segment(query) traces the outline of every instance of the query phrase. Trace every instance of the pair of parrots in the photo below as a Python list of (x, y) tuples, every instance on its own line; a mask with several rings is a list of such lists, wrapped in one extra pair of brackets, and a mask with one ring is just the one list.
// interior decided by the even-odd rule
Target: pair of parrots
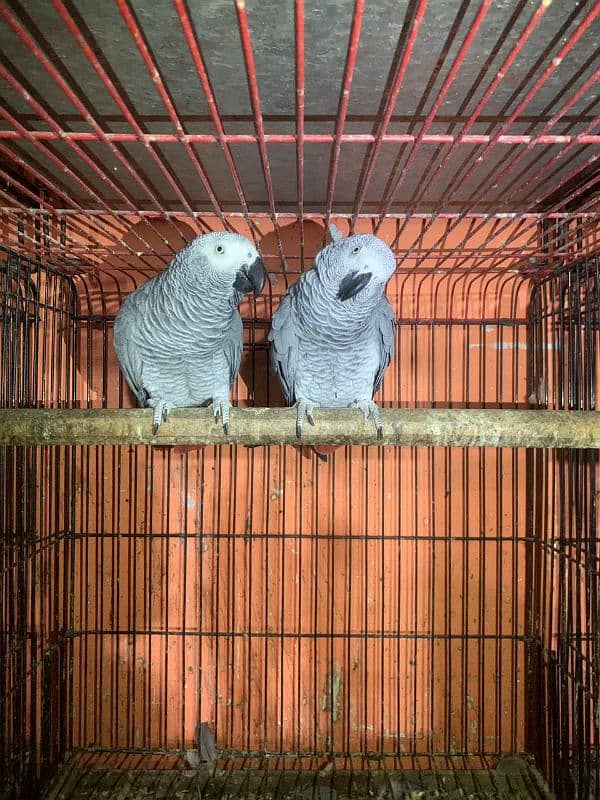
[[(197, 237), (175, 256), (167, 268), (128, 296), (119, 311), (114, 324), (114, 346), (124, 375), (140, 406), (154, 408), (154, 433), (173, 408), (199, 406), (210, 402), (214, 414), (228, 432), (230, 409), (230, 391), (239, 371), (243, 342), (242, 322), (237, 307), (247, 292), (261, 293), (266, 276), (265, 266), (255, 246), (243, 236), (227, 232), (215, 232)], [(269, 338), (271, 346), (271, 367), (280, 379), (287, 404), (297, 406), (297, 434), (301, 437), (305, 416), (312, 424), (315, 407), (356, 407), (373, 420), (380, 436), (382, 431), (379, 409), (373, 400), (394, 352), (395, 322), (393, 310), (385, 295), (385, 286), (395, 270), (395, 258), (389, 247), (376, 236), (359, 234), (343, 238), (333, 229), (334, 240), (317, 254), (313, 265), (290, 287), (273, 317)]]

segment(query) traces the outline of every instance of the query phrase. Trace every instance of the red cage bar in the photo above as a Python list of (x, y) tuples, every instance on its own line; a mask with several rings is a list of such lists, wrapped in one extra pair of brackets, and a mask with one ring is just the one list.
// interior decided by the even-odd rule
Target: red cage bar
[(247, 81), (254, 118), (258, 146), (263, 174), (267, 193), (271, 219), (273, 223), (282, 266), (285, 272), (285, 257), (277, 217), (274, 192), (266, 144), (260, 100), (249, 26), (247, 16), (245, 0), (235, 0), (235, 5), (246, 72)]

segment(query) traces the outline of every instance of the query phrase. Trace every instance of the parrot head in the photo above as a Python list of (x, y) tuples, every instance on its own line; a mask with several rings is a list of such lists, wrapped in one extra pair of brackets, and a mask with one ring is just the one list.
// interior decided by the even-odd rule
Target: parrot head
[(325, 270), (328, 278), (338, 285), (337, 299), (344, 303), (357, 295), (379, 297), (396, 267), (395, 257), (385, 242), (373, 235), (357, 234), (344, 239), (338, 239), (321, 251), (318, 267), (321, 274)]
[(265, 264), (255, 246), (246, 238), (238, 234), (226, 232), (214, 232), (195, 238), (176, 258), (179, 270), (183, 266), (189, 278), (196, 276), (204, 278), (208, 277), (214, 286), (229, 288), (241, 295), (252, 291), (258, 294), (262, 291), (266, 276)]

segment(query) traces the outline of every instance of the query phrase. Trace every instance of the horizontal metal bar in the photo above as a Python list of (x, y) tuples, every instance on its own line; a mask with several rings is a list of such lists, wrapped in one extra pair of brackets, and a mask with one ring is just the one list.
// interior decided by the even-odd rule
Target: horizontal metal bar
[[(370, 761), (378, 762), (403, 761), (414, 758), (434, 765), (436, 758), (448, 758), (447, 770), (459, 771), (464, 768), (463, 759), (491, 759), (496, 756), (505, 755), (505, 752), (486, 747), (485, 751), (480, 751), (476, 748), (465, 751), (454, 749), (450, 751), (433, 749), (424, 752), (402, 745), (402, 751), (376, 751), (372, 750), (360, 751), (324, 750), (318, 749), (310, 750), (245, 750), (229, 748), (219, 749), (219, 769), (230, 770), (226, 760), (244, 760), (263, 763), (270, 767), (280, 759), (295, 759), (294, 769), (301, 775), (310, 775), (320, 771), (321, 767), (316, 771), (313, 766), (307, 767), (302, 765), (301, 760), (310, 760), (312, 765), (320, 759), (325, 759), (329, 762), (336, 759), (355, 759), (366, 765)], [(187, 754), (187, 750), (179, 748), (155, 747), (102, 747), (97, 744), (71, 748), (74, 755), (90, 754), (96, 756), (133, 755), (164, 756), (179, 757), (182, 753)], [(244, 766), (244, 772), (248, 773), (253, 768), (252, 764)], [(539, 644), (539, 640), (535, 639), (532, 643)], [(358, 771), (353, 767), (354, 773)]]
[[(600, 208), (598, 211), (546, 212), (525, 211), (521, 212), (500, 212), (492, 213), (472, 211), (466, 213), (460, 212), (423, 212), (415, 213), (393, 212), (387, 214), (386, 219), (395, 220), (414, 219), (433, 220), (442, 219), (479, 219), (492, 221), (498, 219), (539, 221), (543, 219), (596, 219), (600, 217)], [(164, 215), (158, 211), (137, 209), (134, 215), (130, 210), (112, 209), (109, 214), (105, 209), (93, 208), (78, 209), (66, 208), (55, 208), (52, 213), (61, 216), (93, 216), (149, 218), (158, 217), (189, 219), (189, 213), (185, 211), (166, 211)], [(278, 220), (298, 220), (298, 213), (285, 211), (276, 214)], [(197, 210), (193, 216), (206, 220), (217, 219), (216, 214)], [(307, 220), (323, 221), (323, 214), (318, 212), (306, 212), (303, 217)], [(23, 208), (4, 205), (0, 205), (0, 212), (14, 213), (23, 212)], [(269, 212), (252, 212), (253, 220), (272, 219)], [(47, 214), (48, 210), (44, 208), (30, 207), (26, 209), (26, 214)], [(225, 211), (226, 219), (244, 219), (244, 213)], [(352, 219), (353, 214), (349, 212), (336, 212), (333, 219)], [(377, 214), (366, 212), (359, 215), (360, 219), (374, 220), (378, 218)], [(446, 255), (452, 255), (453, 250), (448, 250)], [(424, 248), (427, 253), (430, 248)], [(516, 248), (520, 253), (521, 247)]]
[(392, 631), (368, 631), (360, 630), (353, 632), (318, 631), (314, 630), (302, 631), (261, 630), (255, 631), (179, 629), (168, 628), (160, 629), (159, 628), (84, 628), (66, 631), (65, 638), (77, 638), (83, 636), (109, 637), (126, 636), (138, 636), (153, 637), (157, 636), (220, 639), (280, 639), (341, 640), (351, 641), (357, 639), (372, 641), (380, 640), (437, 641), (508, 641), (530, 643), (535, 641), (532, 637), (525, 635), (515, 635), (508, 633), (469, 633), (465, 632), (449, 633), (408, 632)]
[(538, 537), (515, 534), (498, 535), (452, 534), (448, 535), (422, 534), (388, 534), (352, 533), (260, 532), (240, 532), (214, 531), (198, 533), (178, 530), (174, 532), (145, 531), (141, 533), (97, 531), (83, 532), (64, 532), (58, 537), (50, 542), (48, 546), (53, 546), (61, 539), (86, 542), (97, 539), (122, 540), (138, 540), (161, 539), (195, 541), (210, 539), (219, 540), (228, 539), (248, 542), (257, 540), (280, 541), (346, 541), (360, 543), (367, 541), (388, 542), (408, 541), (413, 542), (428, 542), (443, 544), (460, 542), (469, 543), (515, 543), (519, 544), (536, 543), (542, 546), (546, 546)]
[[(176, 143), (220, 144), (222, 141), (228, 144), (257, 144), (260, 138), (255, 134), (223, 134), (222, 138), (211, 134), (143, 134), (102, 131), (102, 135), (89, 131), (51, 131), (27, 130), (28, 136), (41, 141), (54, 140), (96, 142), (106, 140), (111, 142)], [(574, 143), (582, 145), (600, 144), (600, 134), (513, 135), (505, 134), (498, 136), (482, 134), (426, 134), (419, 140), (421, 144), (439, 145), (444, 144), (483, 145), (539, 145), (543, 146)], [(346, 134), (341, 134), (341, 144), (370, 144), (377, 141), (377, 136), (373, 134)], [(264, 134), (264, 143), (289, 144), (296, 144), (298, 140), (297, 134)], [(385, 134), (382, 139), (382, 143), (399, 144), (414, 143), (418, 138), (417, 134)], [(304, 144), (330, 144), (335, 141), (335, 134), (305, 134), (303, 138)], [(0, 139), (25, 139), (19, 131), (8, 129), (0, 130)]]
[(232, 410), (229, 435), (225, 436), (221, 425), (216, 423), (209, 409), (176, 409), (154, 437), (152, 433), (152, 409), (0, 409), (0, 445), (129, 445), (140, 444), (163, 445), (245, 445), (249, 446), (298, 444), (379, 445), (536, 448), (600, 448), (600, 414), (596, 412), (476, 409), (385, 409), (381, 411), (383, 438), (378, 440), (373, 422), (364, 420), (362, 413), (353, 409), (317, 409), (315, 426), (305, 425), (301, 441), (295, 435), (296, 410), (286, 408), (248, 408)]

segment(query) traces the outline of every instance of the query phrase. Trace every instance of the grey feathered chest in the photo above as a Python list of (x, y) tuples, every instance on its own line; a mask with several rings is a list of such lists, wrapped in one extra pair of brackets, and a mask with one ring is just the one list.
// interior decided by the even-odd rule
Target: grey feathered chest
[(126, 299), (115, 322), (114, 339), (115, 347), (127, 379), (140, 404), (144, 405), (148, 397), (165, 397), (175, 406), (190, 406), (203, 404), (218, 394), (227, 395), (238, 370), (241, 352), (242, 328), (241, 320), (232, 298), (222, 298), (195, 296), (187, 287), (165, 286), (163, 281), (157, 279), (148, 282)]
[(289, 290), (274, 317), (270, 335), (272, 368), (280, 377), (287, 402), (292, 404), (304, 398), (320, 406), (345, 407), (362, 400), (370, 400), (382, 381), (384, 372), (390, 361), (394, 342), (394, 316), (391, 306), (383, 294), (369, 302), (351, 302), (343, 305), (326, 291), (313, 270), (303, 275)]
[(335, 407), (346, 407), (363, 398), (369, 398), (373, 396), (375, 378), (379, 363), (378, 332), (372, 324), (357, 326), (347, 325), (340, 329), (333, 319), (328, 319), (317, 329), (302, 330), (299, 336), (299, 360), (295, 383), (295, 396), (307, 397), (320, 405)]

